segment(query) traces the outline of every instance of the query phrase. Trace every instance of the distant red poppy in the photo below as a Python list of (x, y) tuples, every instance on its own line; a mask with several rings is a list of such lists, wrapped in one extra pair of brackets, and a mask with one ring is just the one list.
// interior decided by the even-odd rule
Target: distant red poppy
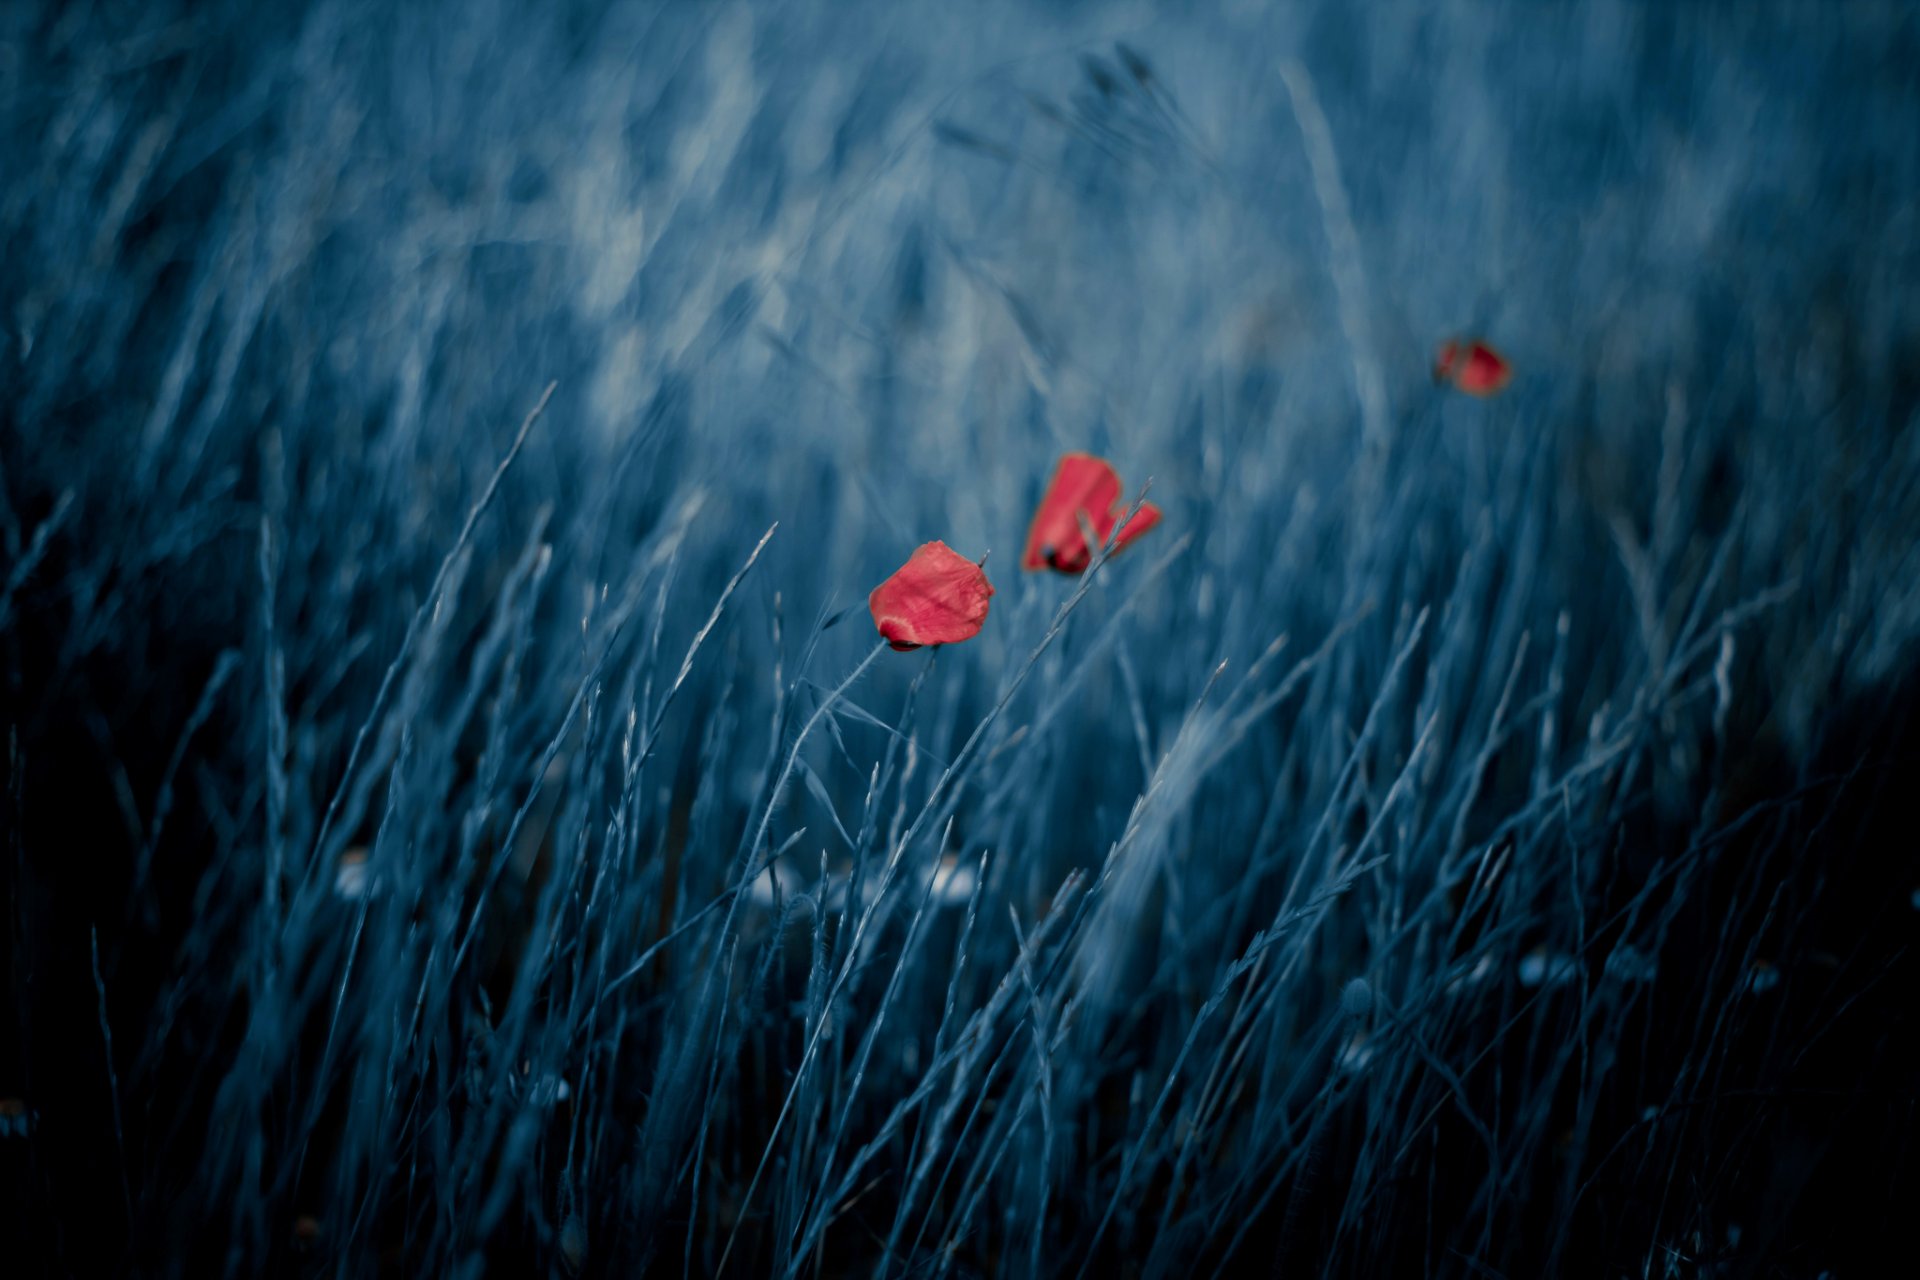
[(907, 651), (926, 645), (950, 644), (969, 639), (981, 630), (993, 591), (981, 567), (937, 540), (921, 545), (903, 566), (873, 590), (869, 598), (870, 611), (880, 633), (896, 651)]
[(34, 1116), (23, 1099), (16, 1097), (0, 1098), (0, 1138), (25, 1137), (31, 1130)]
[(1486, 397), (1497, 393), (1507, 386), (1512, 376), (1512, 366), (1506, 358), (1482, 339), (1450, 339), (1440, 344), (1436, 352), (1433, 373), (1435, 382), (1449, 381), (1460, 390), (1476, 396)]
[[(1084, 512), (1099, 544), (1104, 544), (1124, 511), (1121, 480), (1110, 462), (1084, 452), (1063, 455), (1031, 524), (1022, 561), (1024, 570), (1052, 569), (1069, 575), (1083, 572), (1091, 560), (1092, 550), (1085, 537), (1077, 513)], [(1117, 535), (1116, 551), (1152, 528), (1162, 517), (1158, 507), (1145, 502)]]

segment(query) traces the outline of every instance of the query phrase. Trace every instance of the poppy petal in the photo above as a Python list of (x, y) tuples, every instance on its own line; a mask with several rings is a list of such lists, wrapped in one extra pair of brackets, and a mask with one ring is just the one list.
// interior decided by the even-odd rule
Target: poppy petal
[[(1124, 511), (1120, 478), (1110, 462), (1089, 454), (1073, 452), (1062, 457), (1030, 527), (1021, 565), (1028, 570), (1050, 569), (1069, 574), (1082, 573), (1091, 561), (1094, 548), (1106, 542)], [(1158, 507), (1143, 503), (1114, 542), (1116, 551), (1157, 524), (1162, 516)]]
[(1162, 514), (1159, 508), (1151, 502), (1144, 502), (1134, 514), (1120, 530), (1115, 540), (1115, 552), (1151, 529), (1160, 522)]
[(1449, 380), (1461, 391), (1478, 396), (1490, 396), (1504, 389), (1512, 379), (1512, 365), (1500, 352), (1482, 339), (1447, 341), (1437, 350), (1434, 369), (1436, 380)]
[(921, 545), (901, 568), (871, 591), (868, 606), (880, 635), (898, 652), (923, 646), (954, 643), (971, 638), (981, 630), (994, 592), (981, 567), (937, 540)]
[(1457, 376), (1457, 383), (1463, 390), (1480, 395), (1490, 395), (1504, 388), (1511, 381), (1512, 371), (1509, 362), (1498, 352), (1483, 342), (1476, 341), (1470, 348), (1464, 365)]
[(1081, 572), (1092, 556), (1077, 515), (1084, 510), (1096, 536), (1103, 542), (1114, 521), (1113, 508), (1121, 494), (1121, 480), (1112, 466), (1103, 459), (1082, 452), (1063, 455), (1031, 524), (1022, 561), (1023, 569), (1036, 570), (1051, 568), (1070, 573)]

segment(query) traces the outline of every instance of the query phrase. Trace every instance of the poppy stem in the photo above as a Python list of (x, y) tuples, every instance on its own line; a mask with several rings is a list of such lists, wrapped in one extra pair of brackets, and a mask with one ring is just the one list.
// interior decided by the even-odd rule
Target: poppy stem
[(119, 1175), (130, 1243), (134, 1228), (117, 1071), (114, 1063), (111, 1032), (107, 1008), (106, 990), (100, 967), (97, 926), (90, 930), (92, 967), (98, 1000), (98, 1017), (103, 1038), (110, 1097), (112, 1104), (114, 1130), (119, 1157)]
[[(681, 936), (724, 903), (729, 904), (729, 913), (723, 929), (731, 927), (733, 906), (737, 904), (744, 890), (779, 857), (783, 847), (745, 873), (734, 878), (730, 886), (641, 953), (635, 962), (605, 985), (596, 1000), (603, 1002), (617, 989), (639, 974), (650, 960), (664, 947)], [(777, 783), (770, 792), (753, 840), (737, 857), (749, 858), (762, 842), (777, 798), (791, 777), (799, 750), (823, 716), (844, 693), (889, 646), (884, 640), (877, 644), (847, 678), (827, 694), (798, 735)]]
[[(791, 778), (800, 750), (810, 734), (839, 698), (889, 646), (883, 639), (872, 648), (861, 662), (815, 710), (797, 736), (774, 786), (768, 791), (761, 817), (753, 837), (744, 852), (749, 860), (761, 844), (778, 798)], [(714, 1273), (716, 1277), (723, 1273), (752, 1199), (774, 1149), (774, 1143), (792, 1108), (805, 1072), (819, 1044), (821, 1028), (816, 1026), (772, 1128), (754, 1173), (739, 1203), (738, 1214)], [(722, 925), (722, 937), (729, 930), (743, 890), (757, 875), (762, 868), (755, 868), (753, 872), (736, 880), (726, 922)]]
[(520, 454), (532, 428), (546, 408), (559, 383), (551, 381), (523, 421), (509, 449), (494, 470), (483, 493), (470, 510), (456, 540), (443, 559), (428, 590), (410, 620), (399, 649), (385, 673), (373, 703), (356, 734), (345, 767), (324, 815), (307, 870), (309, 877), (324, 860), (328, 840), (348, 791), (370, 732), (383, 713), (398, 672), (411, 653), (424, 620), (434, 612), (453, 566), (467, 545), (478, 522), (491, 505), (505, 476)]

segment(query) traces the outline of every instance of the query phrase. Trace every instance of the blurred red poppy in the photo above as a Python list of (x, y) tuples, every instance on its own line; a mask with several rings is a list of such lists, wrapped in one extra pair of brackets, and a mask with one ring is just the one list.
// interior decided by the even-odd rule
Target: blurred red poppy
[(993, 591), (981, 567), (937, 540), (921, 545), (903, 566), (871, 592), (868, 603), (877, 629), (896, 651), (906, 651), (926, 645), (950, 644), (969, 639), (981, 630)]
[(1435, 382), (1449, 381), (1460, 390), (1478, 396), (1492, 396), (1507, 386), (1512, 376), (1512, 366), (1506, 358), (1482, 339), (1451, 339), (1442, 343), (1436, 351), (1433, 373)]
[[(1093, 553), (1077, 516), (1083, 511), (1099, 545), (1105, 543), (1124, 510), (1121, 480), (1108, 461), (1083, 452), (1063, 455), (1031, 524), (1021, 565), (1028, 570), (1050, 569), (1074, 575), (1085, 570)], [(1116, 552), (1158, 523), (1162, 512), (1152, 503), (1144, 503), (1117, 535)]]

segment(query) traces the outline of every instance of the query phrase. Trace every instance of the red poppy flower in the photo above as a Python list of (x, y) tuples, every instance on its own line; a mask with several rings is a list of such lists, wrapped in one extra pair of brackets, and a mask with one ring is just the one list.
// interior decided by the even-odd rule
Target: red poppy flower
[(1435, 382), (1451, 381), (1455, 387), (1470, 394), (1483, 397), (1496, 394), (1507, 386), (1512, 376), (1512, 367), (1506, 358), (1484, 341), (1477, 339), (1446, 340), (1437, 349), (1433, 371)]
[(993, 591), (981, 567), (937, 540), (921, 545), (903, 566), (871, 592), (868, 603), (877, 629), (896, 651), (906, 651), (922, 646), (954, 643), (971, 638), (981, 630)]
[[(1108, 461), (1083, 452), (1063, 455), (1031, 524), (1021, 565), (1028, 570), (1052, 569), (1075, 575), (1085, 570), (1093, 552), (1084, 535), (1077, 513), (1084, 512), (1099, 545), (1104, 545), (1125, 508), (1120, 477)], [(1118, 534), (1115, 550), (1125, 546), (1158, 523), (1162, 512), (1151, 503), (1144, 503)]]

